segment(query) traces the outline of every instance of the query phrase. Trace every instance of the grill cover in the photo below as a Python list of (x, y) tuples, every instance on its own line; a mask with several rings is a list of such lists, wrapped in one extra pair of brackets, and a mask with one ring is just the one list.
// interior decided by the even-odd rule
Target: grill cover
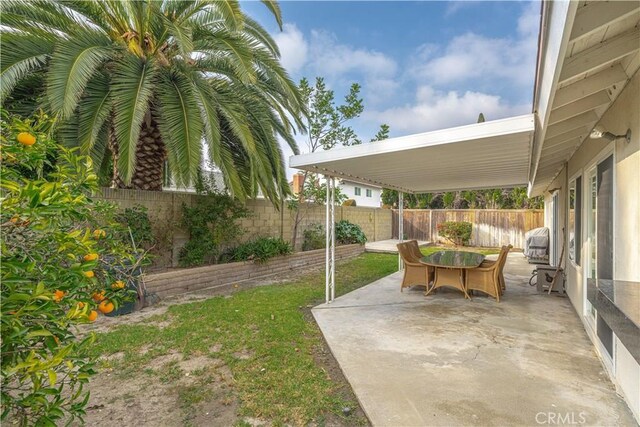
[(525, 233), (525, 240), (524, 255), (529, 258), (538, 259), (548, 259), (549, 245), (549, 229), (546, 227), (541, 227), (539, 228), (533, 229)]

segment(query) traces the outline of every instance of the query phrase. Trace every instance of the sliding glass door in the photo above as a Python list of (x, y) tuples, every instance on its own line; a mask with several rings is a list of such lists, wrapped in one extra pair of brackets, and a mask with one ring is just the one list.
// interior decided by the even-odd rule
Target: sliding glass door
[(586, 232), (585, 241), (587, 244), (587, 250), (585, 266), (585, 282), (584, 287), (585, 311), (585, 315), (591, 326), (595, 329), (595, 321), (596, 313), (594, 308), (586, 297), (587, 293), (587, 282), (591, 280), (596, 280), (597, 252), (596, 225), (597, 193), (597, 182), (596, 169), (595, 167), (588, 172), (586, 183), (587, 191), (585, 191), (586, 207), (585, 217), (586, 221)]
[(597, 285), (600, 280), (613, 280), (613, 256), (614, 246), (613, 242), (614, 176), (614, 168), (613, 155), (610, 155), (589, 170), (586, 176), (585, 207), (586, 231), (585, 241), (587, 248), (587, 258), (584, 264), (585, 288), (585, 310), (584, 314), (587, 321), (595, 331), (604, 349), (608, 353), (609, 357), (613, 357), (613, 333), (608, 324), (602, 319), (587, 298), (587, 283)]

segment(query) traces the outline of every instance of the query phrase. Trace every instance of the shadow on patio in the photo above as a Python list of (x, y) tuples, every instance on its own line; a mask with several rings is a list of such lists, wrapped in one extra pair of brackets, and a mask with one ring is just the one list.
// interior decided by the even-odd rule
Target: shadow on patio
[(313, 309), (313, 313), (332, 351), (371, 422), (377, 426), (449, 425), (534, 425), (545, 424), (636, 425), (632, 415), (606, 375), (580, 322), (567, 298), (537, 294), (526, 282), (533, 267), (527, 264), (521, 253), (511, 253), (505, 268), (507, 291), (499, 304), (483, 295), (465, 301), (459, 291), (445, 289), (426, 297), (419, 286), (400, 293), (401, 273), (396, 273)]

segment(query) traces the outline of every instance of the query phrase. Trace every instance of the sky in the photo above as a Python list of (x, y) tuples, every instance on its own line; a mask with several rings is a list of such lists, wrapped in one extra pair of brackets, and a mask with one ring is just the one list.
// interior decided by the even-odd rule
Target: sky
[[(365, 108), (363, 114), (351, 123), (362, 140), (369, 141), (382, 123), (389, 124), (392, 137), (474, 123), (481, 111), (488, 121), (531, 112), (540, 16), (540, 1), (464, 2), (407, 1), (285, 1), (280, 2), (284, 24), (282, 32), (262, 2), (242, 1), (242, 9), (266, 28), (275, 39), (281, 51), (281, 62), (296, 83), (304, 77), (313, 82), (318, 75), (324, 77), (327, 86), (335, 92), (337, 102), (341, 102), (352, 83), (360, 83)], [(309, 151), (305, 136), (296, 139), (302, 153)], [(292, 152), (288, 147), (282, 147), (287, 161)], [(289, 177), (296, 171), (288, 170)]]

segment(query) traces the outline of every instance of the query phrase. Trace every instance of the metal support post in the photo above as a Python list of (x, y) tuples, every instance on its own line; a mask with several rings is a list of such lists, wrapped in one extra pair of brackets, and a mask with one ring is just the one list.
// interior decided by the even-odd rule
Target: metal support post
[[(403, 212), (404, 196), (403, 192), (399, 192), (398, 195), (399, 199), (398, 200), (398, 235), (399, 243), (402, 243), (404, 241), (403, 218)], [(400, 254), (398, 254), (398, 269), (400, 272), (403, 268), (403, 263)]]
[(325, 275), (325, 298), (327, 304), (330, 300), (330, 273), (331, 269), (330, 262), (330, 236), (329, 232), (330, 228), (330, 205), (329, 200), (330, 196), (329, 177), (328, 175), (325, 175), (327, 193), (326, 196), (326, 204), (325, 227), (325, 264), (326, 268)]
[(331, 206), (331, 301), (335, 300), (335, 249), (336, 245), (335, 240), (335, 179), (333, 176), (331, 179), (331, 198), (330, 202)]

